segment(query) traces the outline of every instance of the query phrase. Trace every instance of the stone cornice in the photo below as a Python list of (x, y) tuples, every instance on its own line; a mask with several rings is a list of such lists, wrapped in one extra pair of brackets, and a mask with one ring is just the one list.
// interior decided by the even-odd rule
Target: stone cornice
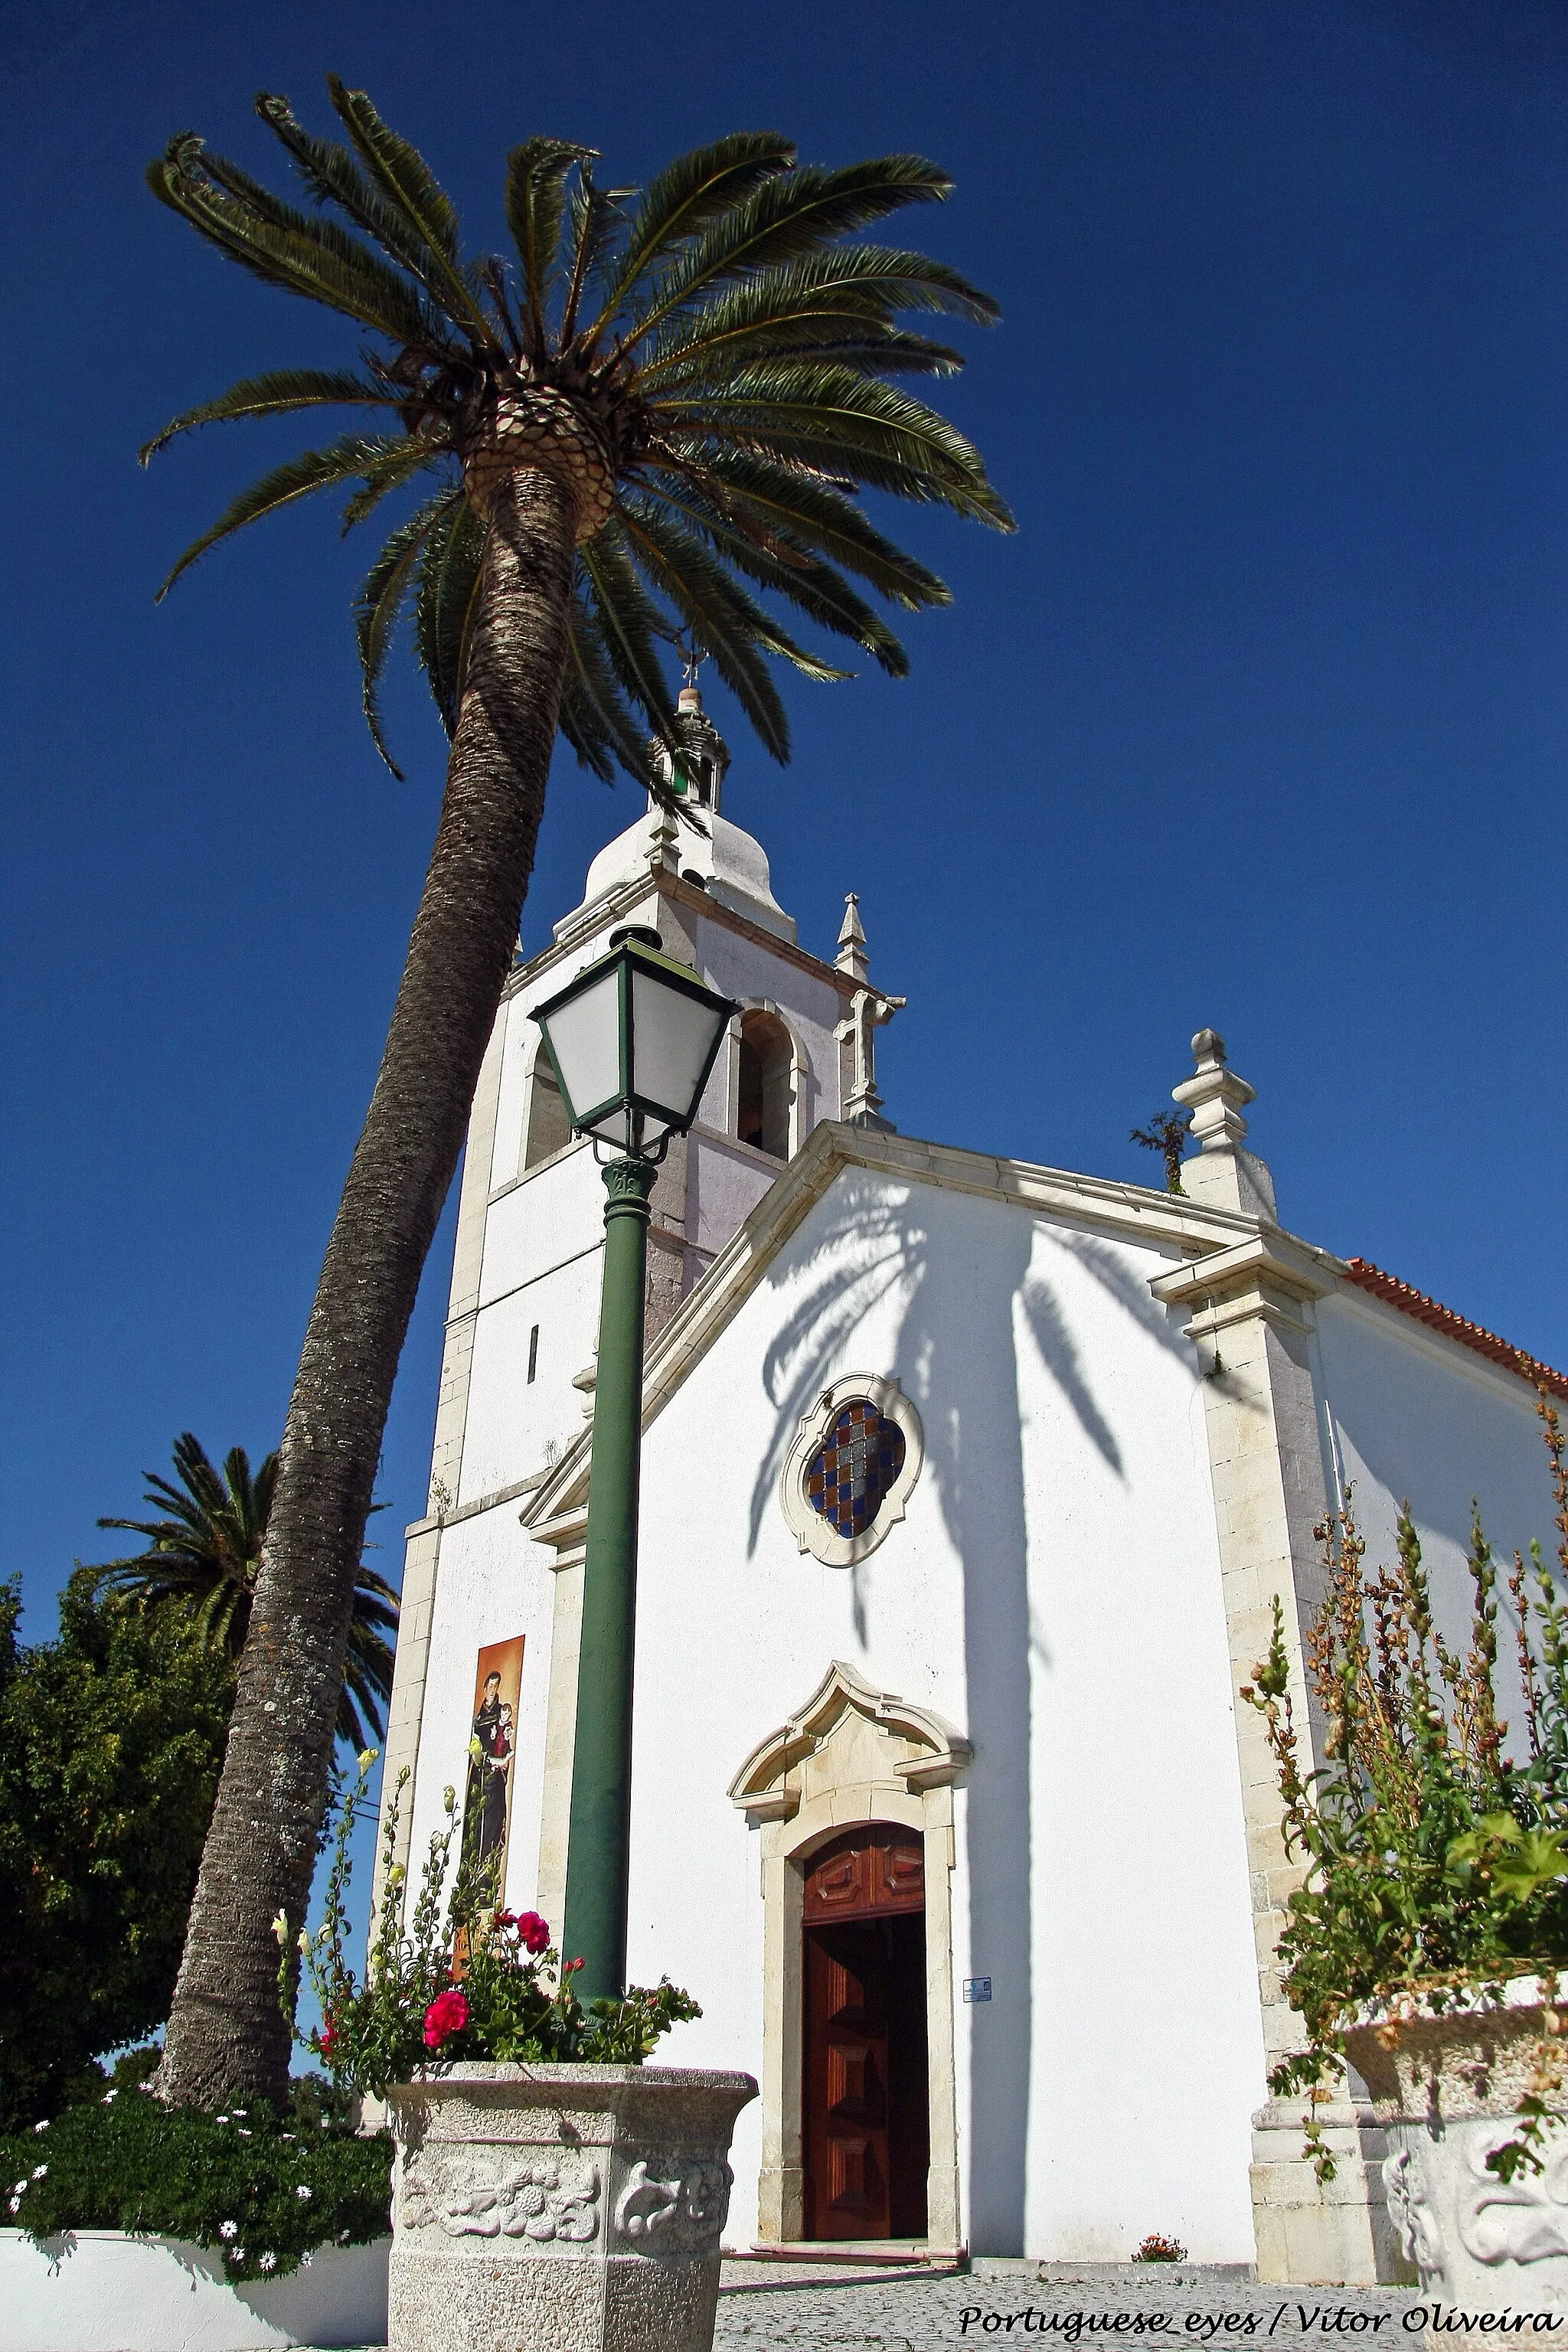
[(787, 940), (732, 910), (704, 889), (691, 886), (669, 869), (650, 865), (647, 876), (629, 878), (595, 900), (548, 947), (510, 974), (503, 992), (503, 1002), (574, 954), (608, 926), (624, 919), (646, 900), (650, 891), (758, 946), (834, 990), (847, 1003), (864, 984)]
[(1248, 1238), (1214, 1251), (1151, 1281), (1150, 1290), (1163, 1304), (1195, 1306), (1229, 1300), (1243, 1291), (1276, 1292), (1292, 1299), (1306, 1300), (1326, 1296), (1334, 1289), (1344, 1270), (1342, 1263), (1326, 1253), (1267, 1227)]

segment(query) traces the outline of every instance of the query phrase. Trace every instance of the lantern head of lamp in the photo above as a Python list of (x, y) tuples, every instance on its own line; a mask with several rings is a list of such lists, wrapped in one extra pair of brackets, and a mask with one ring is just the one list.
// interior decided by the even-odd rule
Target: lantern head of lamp
[(665, 956), (658, 931), (631, 926), (612, 934), (610, 950), (531, 1014), (542, 1029), (572, 1129), (632, 1159), (662, 1160), (671, 1138), (689, 1130), (736, 1004), (705, 986), (693, 970)]

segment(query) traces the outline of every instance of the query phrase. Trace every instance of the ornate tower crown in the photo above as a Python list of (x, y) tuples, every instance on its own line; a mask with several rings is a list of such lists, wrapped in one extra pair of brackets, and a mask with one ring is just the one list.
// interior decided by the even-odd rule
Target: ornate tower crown
[(704, 713), (700, 689), (693, 677), (680, 689), (675, 723), (677, 748), (673, 749), (659, 737), (650, 739), (647, 750), (653, 769), (678, 797), (689, 799), (694, 806), (715, 814), (720, 813), (722, 784), (730, 761), (730, 750), (713, 722)]

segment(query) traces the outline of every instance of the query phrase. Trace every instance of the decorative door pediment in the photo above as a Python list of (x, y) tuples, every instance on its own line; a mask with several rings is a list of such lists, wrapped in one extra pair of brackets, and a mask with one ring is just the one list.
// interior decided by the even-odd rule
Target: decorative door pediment
[(935, 1714), (890, 1693), (878, 1691), (844, 1662), (835, 1661), (810, 1700), (753, 1749), (730, 1785), (729, 1796), (752, 1823), (791, 1819), (812, 1797), (848, 1784), (887, 1783), (914, 1796), (955, 1781), (973, 1761), (973, 1744)]

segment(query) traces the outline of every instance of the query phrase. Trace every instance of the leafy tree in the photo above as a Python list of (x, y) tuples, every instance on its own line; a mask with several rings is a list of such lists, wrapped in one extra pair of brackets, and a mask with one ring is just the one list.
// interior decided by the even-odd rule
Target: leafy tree
[(127, 1599), (94, 1595), (91, 1571), (78, 1571), (61, 1598), (58, 1638), (32, 1647), (18, 1643), (19, 1588), (0, 1585), (0, 1901), (6, 1925), (0, 1945), (0, 2130), (22, 2128), (56, 2109), (93, 2071), (95, 2054), (145, 2034), (167, 2016), (227, 1729), (234, 1684), (229, 1659), (199, 1638), (185, 1612), (143, 1610)]
[[(188, 1602), (202, 1636), (237, 1660), (244, 1647), (278, 1466), (278, 1454), (268, 1454), (252, 1475), (245, 1449), (231, 1449), (219, 1474), (193, 1433), (186, 1431), (173, 1448), (176, 1484), (148, 1471), (146, 1502), (171, 1514), (150, 1523), (117, 1517), (100, 1518), (99, 1527), (133, 1531), (149, 1539), (144, 1552), (99, 1565), (90, 1571), (97, 1587), (136, 1596), (145, 1603)], [(338, 1739), (356, 1753), (382, 1737), (393, 1675), (394, 1651), (385, 1637), (397, 1624), (398, 1597), (394, 1587), (362, 1563), (355, 1591), (335, 1727)]]
[(681, 747), (661, 649), (679, 643), (709, 655), (774, 756), (788, 755), (787, 722), (767, 661), (780, 656), (816, 678), (844, 675), (795, 640), (760, 590), (902, 674), (903, 648), (852, 582), (910, 611), (950, 602), (945, 586), (865, 519), (857, 494), (868, 488), (1011, 529), (976, 450), (942, 415), (889, 379), (950, 372), (959, 355), (901, 324), (909, 312), (993, 320), (996, 306), (942, 262), (855, 239), (909, 204), (945, 198), (951, 181), (923, 158), (895, 154), (835, 170), (798, 163), (792, 142), (773, 132), (734, 134), (674, 161), (642, 191), (598, 186), (591, 149), (536, 136), (509, 154), (504, 199), (516, 261), (464, 257), (456, 210), (418, 153), (334, 77), (328, 86), (344, 139), (318, 139), (273, 95), (256, 103), (303, 182), (308, 205), (289, 203), (185, 132), (149, 171), (153, 192), (229, 260), (350, 320), (363, 339), (357, 369), (278, 371), (237, 385), (176, 418), (143, 454), (205, 423), (349, 406), (371, 421), (265, 474), (183, 556), (172, 579), (218, 541), (319, 489), (347, 488), (347, 525), (408, 484), (426, 492), (384, 541), (355, 605), (368, 719), (382, 740), (376, 692), (404, 612), (452, 743), (441, 815), (379, 1076), (334, 1224), (290, 1401), (230, 1741), (168, 2035), (162, 2085), (173, 2097), (224, 2105), (247, 2091), (281, 2095), (289, 2053), (276, 1997), (275, 1913), (297, 1927), (308, 1899), (366, 1512), (398, 1357), (517, 937), (557, 730), (599, 774), (623, 767), (678, 807), (649, 756), (646, 727), (671, 755)]

